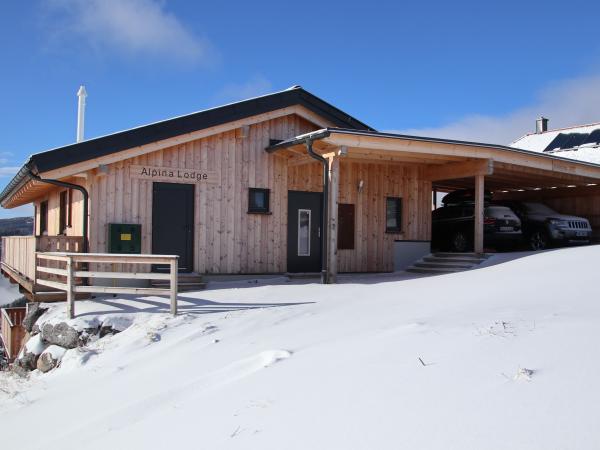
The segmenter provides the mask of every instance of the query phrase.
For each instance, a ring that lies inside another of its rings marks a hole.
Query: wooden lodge
[[[35,205],[35,236],[3,238],[1,271],[19,285],[33,301],[49,297],[48,283],[41,285],[36,252],[130,253],[179,255],[179,272],[202,274],[323,273],[326,282],[335,282],[337,272],[386,272],[401,268],[404,244],[419,242],[427,252],[431,233],[432,192],[472,186],[476,191],[475,251],[483,251],[483,189],[511,196],[549,197],[561,203],[561,212],[589,217],[593,225],[600,228],[597,198],[600,166],[497,145],[381,133],[299,87],[34,154],[0,195],[2,207],[11,208],[30,203]],[[97,277],[92,283],[110,283]],[[159,265],[146,268],[161,271]]]

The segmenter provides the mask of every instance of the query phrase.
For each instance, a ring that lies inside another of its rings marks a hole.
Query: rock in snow
[[[30,303],[28,307],[27,313],[23,321],[23,325],[28,332],[32,334],[33,327],[36,322],[49,308],[44,308],[38,303]]]
[[[61,322],[57,324],[45,323],[42,327],[41,332],[42,338],[45,342],[63,347],[69,349],[76,348],[80,342],[80,333],[65,322]]]
[[[67,350],[65,348],[55,345],[51,345],[40,355],[37,361],[37,369],[44,373],[49,371],[55,368],[60,362]]]

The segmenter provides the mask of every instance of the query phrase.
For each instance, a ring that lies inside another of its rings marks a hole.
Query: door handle
[[[322,237],[321,236],[321,228],[319,225],[318,230],[318,238]]]

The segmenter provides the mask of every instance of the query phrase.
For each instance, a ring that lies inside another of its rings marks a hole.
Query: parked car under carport
[[[560,214],[545,204],[537,202],[505,201],[497,202],[512,209],[521,220],[523,229],[523,236],[528,246],[533,250],[542,250],[551,246],[588,244],[592,236],[592,229],[587,218]]]
[[[458,252],[472,251],[474,234],[474,205],[470,203],[458,203],[444,206],[433,211],[432,216],[432,246],[436,248]],[[519,245],[522,239],[521,222],[517,215],[506,206],[488,205],[484,209],[484,246],[500,249],[511,249]]]

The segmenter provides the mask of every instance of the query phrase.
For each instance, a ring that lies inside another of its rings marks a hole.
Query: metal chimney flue
[[[548,131],[548,119],[542,116],[536,120],[536,134],[541,134]]]
[[[78,107],[77,130],[77,142],[82,142],[84,139],[85,112],[85,110],[87,93],[84,85],[81,85],[77,93],[78,99]]]

